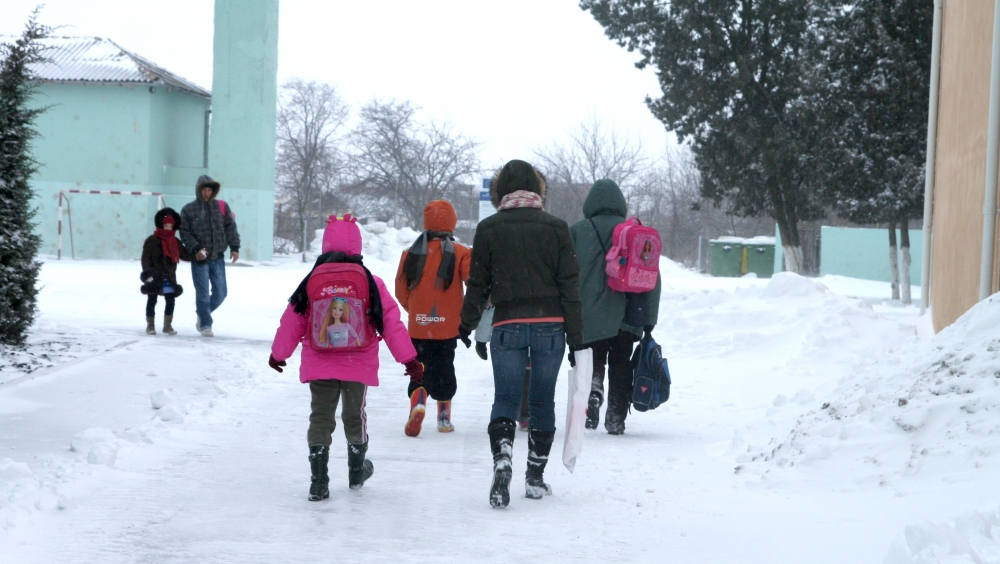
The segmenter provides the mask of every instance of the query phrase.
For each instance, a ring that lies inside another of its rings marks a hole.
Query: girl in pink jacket
[[[365,456],[368,445],[365,408],[367,387],[378,385],[379,341],[385,340],[395,360],[405,365],[407,374],[418,386],[422,384],[423,370],[394,300],[381,279],[373,275],[362,265],[362,238],[354,218],[346,214],[341,220],[332,215],[324,232],[322,254],[290,299],[273,342],[269,365],[280,373],[298,345],[302,344],[300,381],[309,384],[312,396],[310,422],[307,436],[312,478],[308,500],[317,501],[329,497],[328,461],[337,405],[343,401],[341,417],[348,444],[349,488],[358,490],[373,473],[373,465]],[[328,335],[330,311],[335,310],[337,320],[350,318],[341,314],[345,303],[352,302],[356,307],[366,301],[367,312],[357,311],[352,321],[354,337],[343,343],[329,343]],[[325,288],[310,284],[310,280],[336,280],[345,269],[356,274],[344,274],[344,283],[331,282]],[[368,286],[368,296],[360,296],[351,289]],[[364,317],[369,329],[355,330],[364,327],[358,317]],[[310,307],[310,294],[316,299],[316,308]],[[345,263],[359,266],[340,268]]]

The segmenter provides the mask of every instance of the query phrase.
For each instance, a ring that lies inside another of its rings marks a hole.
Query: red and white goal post
[[[63,204],[64,197],[68,201],[67,194],[115,195],[157,197],[157,210],[163,209],[165,205],[162,192],[131,191],[103,190],[81,190],[71,189],[69,190],[60,190],[58,202],[58,232],[57,259],[61,261],[62,244]]]

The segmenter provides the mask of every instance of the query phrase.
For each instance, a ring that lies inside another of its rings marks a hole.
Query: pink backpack
[[[307,284],[307,293],[309,297],[309,344],[314,350],[336,352],[350,351],[365,348],[376,341],[376,334],[367,317],[369,306],[369,287],[367,275],[361,265],[353,263],[327,263],[316,267]]]
[[[608,278],[608,286],[615,291],[629,293],[642,293],[655,289],[659,272],[658,264],[661,250],[661,241],[657,230],[651,227],[643,226],[637,217],[632,217],[616,226],[613,233],[612,246],[606,255],[606,271]]]

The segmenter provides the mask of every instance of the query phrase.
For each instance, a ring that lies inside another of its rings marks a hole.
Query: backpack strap
[[[607,256],[608,250],[602,239],[594,221],[592,217],[589,220],[594,230],[600,245],[604,253],[603,256]]]
[[[226,216],[226,203],[222,200],[217,198],[217,202],[219,206],[220,211],[224,219]]]

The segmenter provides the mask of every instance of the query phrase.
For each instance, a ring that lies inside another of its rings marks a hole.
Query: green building
[[[35,104],[49,108],[35,122],[39,135],[33,146],[33,155],[41,167],[31,180],[36,193],[37,229],[42,238],[41,254],[57,255],[60,241],[59,203],[62,199],[62,255],[66,258],[132,259],[140,257],[142,242],[153,230],[152,218],[161,203],[178,210],[195,197],[195,179],[206,173],[222,183],[221,196],[235,212],[241,236],[241,259],[270,260],[273,247],[274,160],[276,91],[278,0],[259,0],[248,4],[233,0],[216,0],[213,83],[216,95],[103,38],[69,37],[47,39],[49,62],[34,67],[40,82]],[[121,195],[91,193],[100,191],[126,193]],[[163,196],[130,195],[134,192]]]

